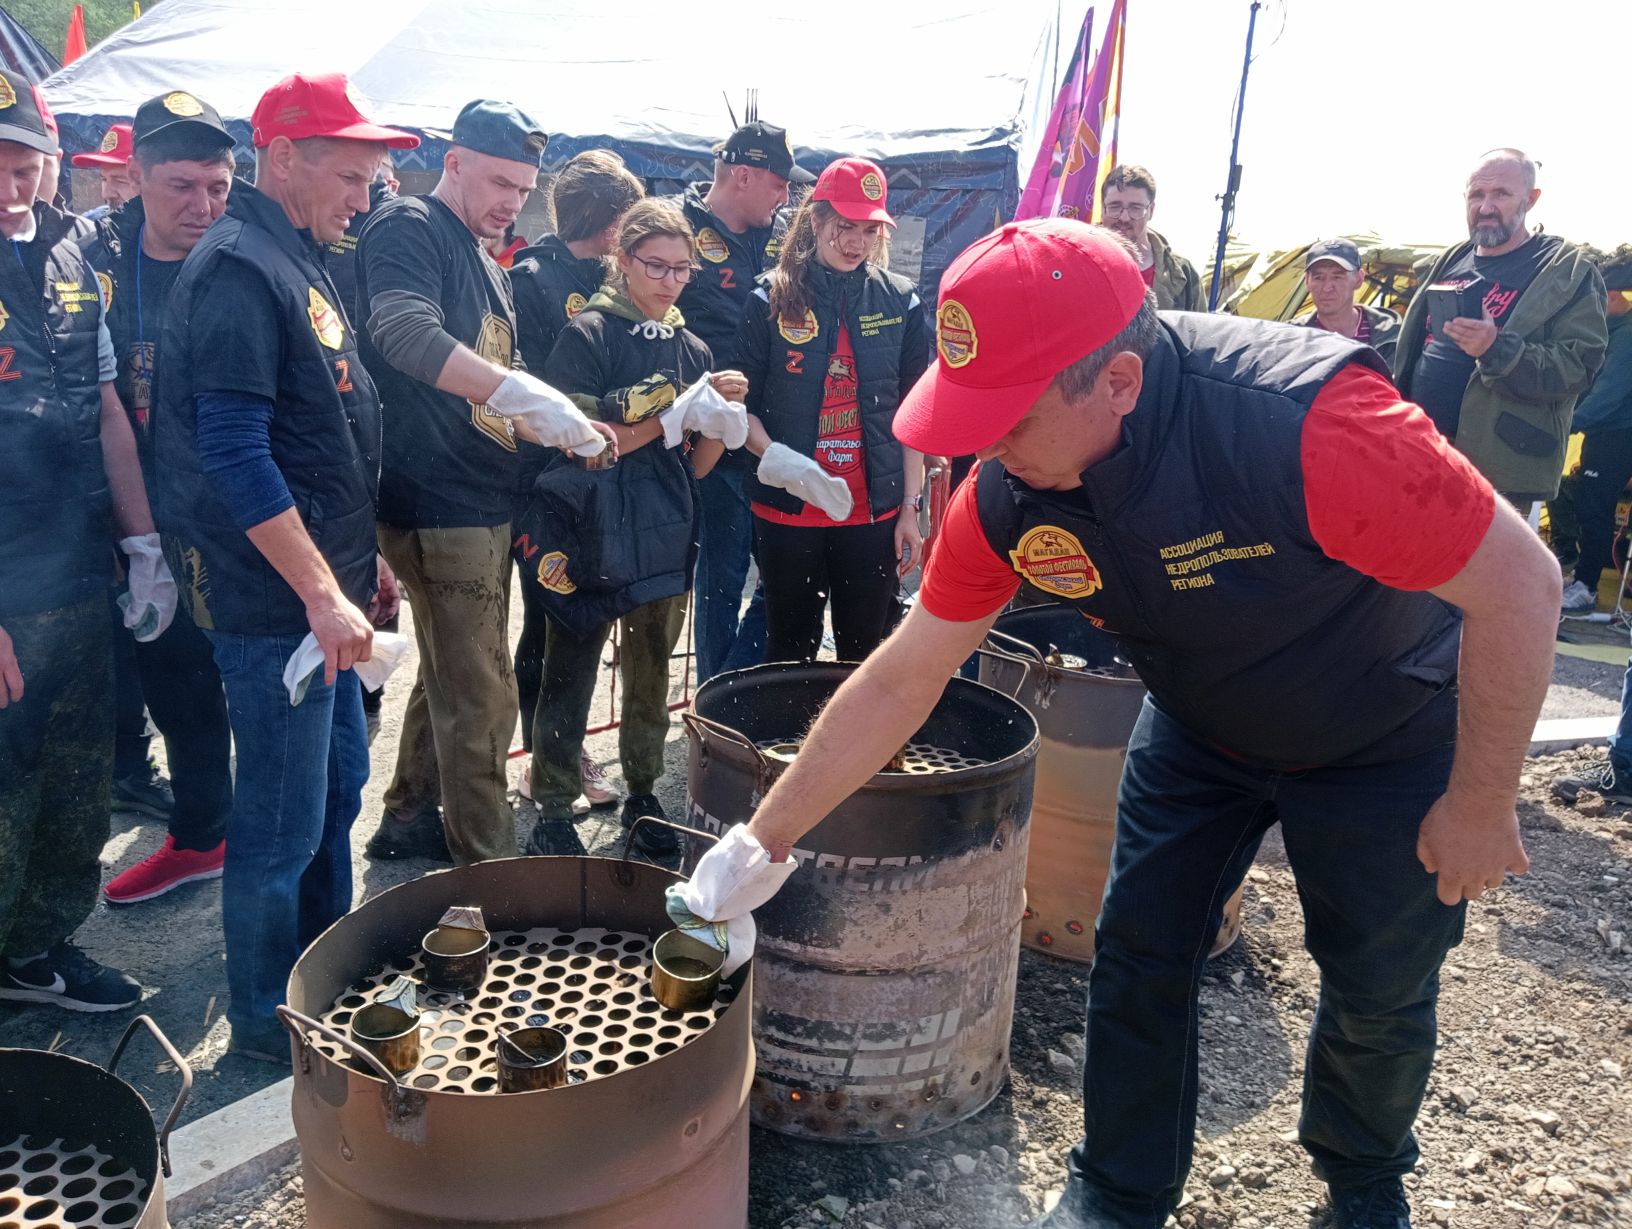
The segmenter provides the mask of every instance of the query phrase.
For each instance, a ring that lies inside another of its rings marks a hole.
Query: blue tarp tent
[[[954,254],[1013,212],[1027,137],[1051,104],[1060,21],[1057,0],[1015,0],[1000,6],[953,0],[950,6],[893,6],[858,0],[773,7],[756,0],[718,0],[686,5],[560,0],[519,3],[449,0],[166,0],[44,83],[69,152],[94,148],[109,122],[128,118],[142,99],[184,88],[215,104],[247,148],[249,115],[262,91],[289,71],[345,71],[381,122],[419,130],[448,128],[462,103],[480,96],[511,99],[537,117],[553,135],[546,171],[585,147],[613,147],[656,192],[711,174],[711,146],[731,130],[725,96],[740,116],[746,89],[758,88],[761,118],[788,128],[801,163],[815,170],[836,155],[861,154],[881,161],[891,181],[891,209],[902,221],[895,264],[930,289]],[[398,163],[408,171],[439,166],[443,146],[434,139]]]
[[[4,8],[0,6],[0,60],[8,70],[18,73],[34,81],[40,80],[60,67],[59,61],[43,46]]]

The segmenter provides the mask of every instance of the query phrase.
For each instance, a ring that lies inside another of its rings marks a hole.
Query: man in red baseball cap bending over
[[[1179,1201],[1191,1160],[1197,1088],[1197,982],[1227,898],[1244,875],[1266,830],[1278,820],[1304,903],[1307,944],[1323,976],[1307,1064],[1300,1138],[1329,1187],[1339,1229],[1404,1229],[1411,1222],[1400,1178],[1418,1159],[1411,1128],[1433,1063],[1438,967],[1462,934],[1464,903],[1527,868],[1514,810],[1521,762],[1550,677],[1559,575],[1545,548],[1413,404],[1403,402],[1371,349],[1334,335],[1221,316],[1157,312],[1126,245],[1108,232],[1068,219],[1009,224],[965,251],[942,279],[937,360],[894,419],[902,443],[930,454],[978,453],[981,465],[954,498],[915,607],[903,625],[839,691],[747,828],[777,858],[904,744],[1023,581],[1112,634],[1150,690],[1128,752],[1088,999],[1084,1139],[1071,1154],[1066,1194],[1041,1225],[1056,1229],[1157,1229]]]

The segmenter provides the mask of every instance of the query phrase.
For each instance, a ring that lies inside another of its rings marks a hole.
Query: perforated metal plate
[[[955,750],[919,743],[907,743],[899,767],[885,767],[882,772],[922,775],[944,773],[984,766],[990,761],[969,756]],[[796,746],[798,740],[768,739],[756,744],[761,751]],[[786,753],[780,753],[777,758],[790,759]]]
[[[147,1183],[140,1179],[133,1168],[90,1145],[24,1135],[0,1145],[0,1229],[120,1229],[137,1224],[147,1197]]]
[[[495,1043],[498,1030],[547,1025],[563,1030],[569,1037],[569,1082],[574,1083],[610,1076],[671,1053],[708,1030],[733,999],[733,988],[724,984],[710,1009],[693,1012],[669,1011],[654,999],[650,991],[651,939],[644,935],[600,929],[569,931],[539,927],[530,931],[495,933],[487,977],[480,991],[463,998],[426,990],[421,999],[420,1062],[401,1078],[415,1088],[456,1093],[488,1094],[497,1092]],[[320,1020],[345,1035],[353,1013],[382,985],[402,973],[417,980],[422,976],[418,952],[355,983]],[[338,1063],[350,1056],[333,1044],[316,1037],[313,1043]]]

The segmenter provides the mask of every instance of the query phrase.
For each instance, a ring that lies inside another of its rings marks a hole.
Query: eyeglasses
[[[1143,204],[1133,204],[1114,203],[1103,206],[1103,214],[1107,217],[1120,217],[1125,216],[1132,220],[1136,220],[1145,216],[1150,212],[1151,206]]]
[[[661,261],[653,260],[632,256],[634,260],[642,266],[648,278],[660,282],[666,278],[672,278],[677,285],[687,285],[700,269],[696,266],[691,265],[673,266]]]

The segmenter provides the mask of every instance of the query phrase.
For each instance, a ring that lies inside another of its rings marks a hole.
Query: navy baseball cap
[[[760,121],[754,121],[740,127],[724,142],[714,148],[715,155],[726,164],[760,167],[795,183],[814,184],[816,177],[796,164],[785,129]]]
[[[1305,265],[1306,270],[1319,261],[1326,260],[1337,264],[1346,271],[1353,272],[1361,268],[1361,258],[1357,246],[1349,240],[1337,238],[1328,240],[1318,240],[1310,246],[1306,254]]]
[[[459,114],[449,137],[453,144],[501,159],[538,166],[548,145],[548,133],[535,121],[512,103],[481,99],[466,104]]]
[[[0,141],[10,141],[46,155],[57,155],[60,151],[60,143],[56,134],[54,122],[48,122],[49,112],[35,84],[20,74],[0,69]]]
[[[222,149],[235,143],[215,108],[203,100],[187,92],[178,90],[166,92],[143,103],[136,112],[133,128],[133,145],[137,145],[161,132],[181,126],[189,126],[214,134]]]

